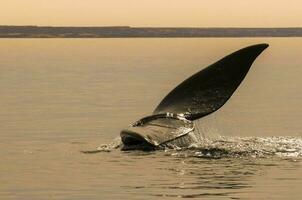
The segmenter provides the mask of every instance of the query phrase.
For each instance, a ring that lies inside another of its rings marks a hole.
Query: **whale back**
[[[246,75],[254,61],[261,52],[269,46],[266,44],[259,44],[244,48],[229,55],[223,58],[217,62],[207,67],[185,80],[168,94],[160,103],[153,112],[153,114],[168,113],[172,113],[183,114],[186,119],[193,120],[200,118],[216,111],[224,105],[236,90]]]

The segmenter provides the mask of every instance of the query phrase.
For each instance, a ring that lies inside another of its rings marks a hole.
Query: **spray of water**
[[[302,157],[302,137],[285,136],[279,137],[255,137],[225,136],[221,136],[217,130],[208,126],[200,126],[196,124],[194,133],[187,134],[186,136],[178,138],[163,145],[161,149],[173,155],[181,155],[185,154],[191,156],[205,158],[239,157],[247,156],[256,157],[268,157],[272,156],[285,157]],[[90,151],[83,151],[83,153],[88,153],[109,152],[113,150],[119,150],[122,145],[121,138],[116,138],[110,143],[101,145],[94,150]]]

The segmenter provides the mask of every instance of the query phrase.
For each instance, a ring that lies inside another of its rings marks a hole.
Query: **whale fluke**
[[[247,47],[233,53],[223,58],[217,62],[200,71],[187,79],[170,92],[160,103],[152,114],[166,113],[169,112],[171,113],[184,114],[186,119],[193,120],[200,118],[214,112],[223,106],[232,95],[245,77],[251,66],[254,61],[261,52],[268,47],[268,44],[259,44]]]
[[[216,111],[223,106],[232,95],[245,77],[251,66],[254,61],[261,52],[268,47],[268,44],[259,44],[244,48],[227,56],[190,77],[179,85],[166,96],[160,103],[155,110],[152,115],[141,119],[136,122],[129,127],[121,131],[121,138],[124,145],[124,150],[137,149],[155,149],[158,147],[164,147],[171,144],[178,146],[186,146],[196,138],[194,134],[194,124],[192,120],[198,119]]]

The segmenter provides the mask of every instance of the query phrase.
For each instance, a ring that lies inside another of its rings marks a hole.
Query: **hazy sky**
[[[66,25],[75,26],[103,26],[118,25],[141,26],[169,26],[180,27],[182,26],[199,27],[293,27],[302,26],[302,0],[196,0],[1,0],[0,6],[0,25],[55,25],[62,26]]]

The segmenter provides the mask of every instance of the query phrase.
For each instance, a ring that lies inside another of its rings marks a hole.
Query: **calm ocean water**
[[[186,198],[209,199],[302,199],[302,91],[302,38],[263,38],[213,39],[203,39],[0,39],[0,146],[0,199],[167,199]],[[258,57],[243,83],[225,106],[220,110],[196,123],[199,132],[207,138],[202,142],[204,149],[172,150],[149,152],[134,151],[124,152],[114,148],[119,142],[118,138],[120,130],[143,116],[150,114],[164,96],[179,83],[196,72],[232,52],[246,46],[265,42],[271,46]],[[89,154],[81,152],[97,149],[99,153]]]

